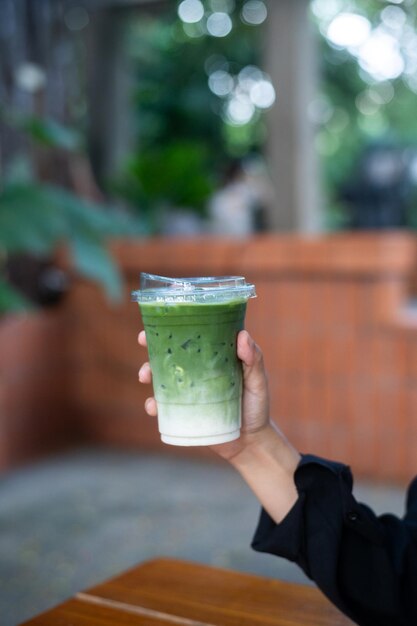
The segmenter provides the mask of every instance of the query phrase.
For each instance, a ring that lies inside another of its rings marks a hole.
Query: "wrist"
[[[241,449],[233,456],[229,460],[232,465],[238,470],[243,469],[246,465],[259,462],[268,459],[276,464],[283,471],[289,472],[293,474],[300,460],[301,456],[288,441],[274,423],[270,421],[265,424],[262,428],[251,433],[245,433],[245,442]]]
[[[270,423],[259,431],[245,436],[247,442],[240,452],[235,455],[230,459],[231,463],[251,488],[263,506],[277,523],[281,522],[295,503],[298,497],[294,479],[294,474],[301,458],[300,454],[291,445],[274,424]]]

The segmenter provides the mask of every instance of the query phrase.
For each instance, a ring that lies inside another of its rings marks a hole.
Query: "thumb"
[[[244,330],[239,333],[237,340],[237,352],[238,356],[242,362],[243,368],[243,374],[244,384],[247,390],[256,394],[267,392],[267,378],[264,364],[262,351],[247,331]]]

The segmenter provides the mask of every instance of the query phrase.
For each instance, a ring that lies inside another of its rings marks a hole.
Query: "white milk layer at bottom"
[[[158,401],[158,424],[162,441],[174,445],[186,446],[209,445],[231,441],[239,437],[241,422],[241,402],[240,397],[225,401],[197,405],[169,404]]]

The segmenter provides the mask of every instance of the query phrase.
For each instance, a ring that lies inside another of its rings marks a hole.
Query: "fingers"
[[[141,367],[138,373],[138,378],[140,383],[148,384],[152,382],[152,373],[151,368],[149,362],[145,362]],[[157,405],[156,401],[154,397],[148,397],[144,404],[145,410],[148,415],[152,417],[157,417]],[[139,332],[138,341],[139,345],[146,348],[147,347],[146,334],[144,330]]]
[[[145,402],[145,410],[149,416],[154,417],[158,416],[157,415],[157,406],[156,401],[154,397],[149,397]]]
[[[147,347],[146,334],[144,330],[143,330],[139,332],[138,339],[138,343],[143,347]]]
[[[138,374],[139,381],[142,383],[148,384],[152,382],[152,374],[150,364],[146,361],[141,367]],[[153,417],[157,416],[157,406],[156,401],[154,397],[149,397],[145,402],[144,406],[146,411],[148,415]]]
[[[140,383],[148,384],[152,382],[152,374],[149,362],[145,362],[141,367],[138,373],[138,378]]]
[[[138,379],[140,383],[148,384],[152,382],[152,373],[151,368],[149,362],[145,362],[139,370],[138,375]],[[141,331],[138,336],[138,341],[141,346],[146,347],[146,338],[145,331]]]

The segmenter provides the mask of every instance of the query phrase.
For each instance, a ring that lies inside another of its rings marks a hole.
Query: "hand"
[[[300,460],[300,455],[273,423],[269,422],[269,400],[266,375],[261,350],[246,331],[240,331],[237,340],[237,353],[242,362],[243,372],[242,422],[241,435],[237,440],[211,446],[214,451],[232,464],[240,473],[266,510],[277,523],[281,522],[299,497],[294,482],[294,472]],[[152,379],[150,364],[145,362],[139,370],[139,382],[150,383]],[[157,406],[154,396],[145,401],[145,411],[152,416],[157,416]],[[138,340],[141,346],[146,347],[146,337],[143,330],[139,335]]]
[[[264,369],[262,352],[247,331],[242,331],[238,334],[237,343],[237,354],[242,362],[243,372],[242,424],[241,437],[231,442],[210,446],[218,454],[229,461],[260,437],[269,425],[269,400],[266,374]],[[144,383],[151,383],[152,379],[150,364],[146,361],[139,370],[139,382]],[[145,410],[151,416],[157,416],[157,405],[154,397],[149,397],[145,403]],[[140,331],[138,341],[142,347],[147,347],[145,331]]]
[[[269,425],[269,398],[266,373],[264,367],[262,351],[245,329],[238,334],[237,343],[237,357],[242,361],[243,377],[242,412],[242,422],[241,435],[239,439],[223,444],[218,444],[210,447],[217,453],[224,458],[230,461],[238,455],[262,435]]]

